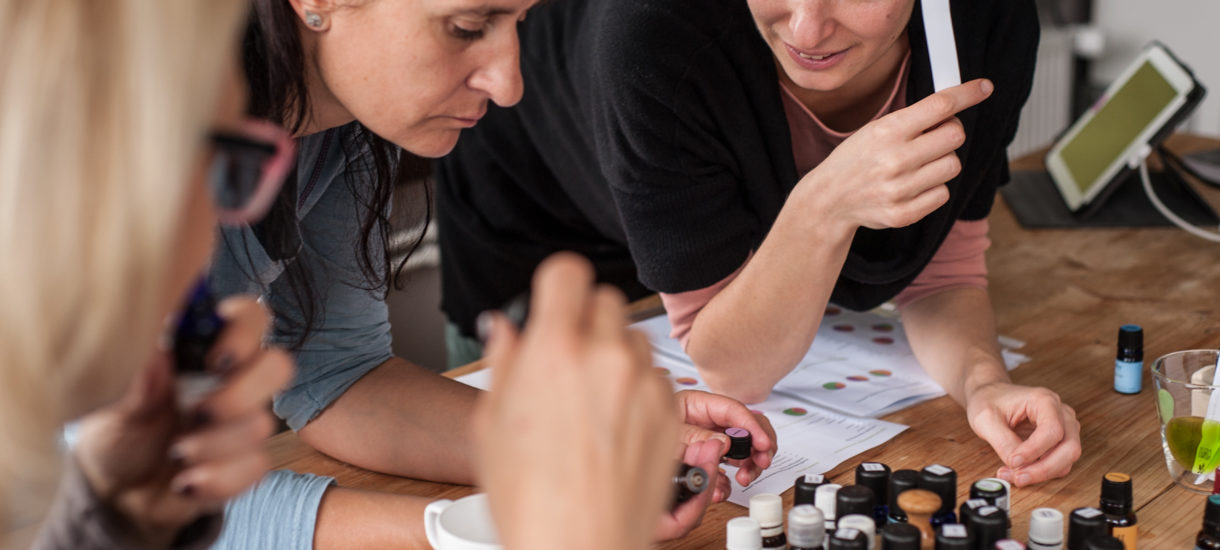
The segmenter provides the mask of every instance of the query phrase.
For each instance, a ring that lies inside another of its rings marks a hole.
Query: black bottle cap
[[[752,451],[752,436],[747,430],[737,427],[725,429],[725,434],[730,437],[730,447],[728,453],[726,453],[725,458],[739,460],[749,458]]]
[[[851,514],[858,514],[873,518],[876,499],[872,490],[862,485],[852,485],[841,488],[836,495],[836,517],[841,518]]]
[[[1114,514],[1126,514],[1130,512],[1132,506],[1133,496],[1132,481],[1129,475],[1117,472],[1111,472],[1103,475],[1100,504],[1104,512]]]
[[[1210,527],[1214,529],[1220,528],[1220,494],[1214,494],[1209,496],[1206,502],[1203,524],[1205,528]]]
[[[916,527],[907,523],[892,523],[887,525],[881,530],[882,540],[882,550],[919,550],[921,541],[921,531]]]
[[[1073,510],[1069,517],[1068,543],[1067,550],[1086,550],[1085,542],[1096,535],[1106,535],[1109,531],[1103,514],[1100,510],[1090,507],[1084,507]]]
[[[897,503],[898,496],[905,490],[919,488],[919,472],[908,469],[897,470],[892,472],[889,478],[888,489],[888,505],[891,512],[900,510]]]
[[[1087,539],[1085,546],[1085,550],[1124,550],[1124,545],[1122,541],[1115,537],[1107,535],[1100,535]]]
[[[888,485],[891,469],[886,464],[875,462],[865,462],[858,465],[855,471],[855,484],[867,487],[872,490],[878,503],[888,503]]]
[[[1142,329],[1139,325],[1131,324],[1121,325],[1118,335],[1117,359],[1125,361],[1142,361],[1143,357],[1143,333]]]
[[[868,546],[867,534],[857,529],[849,528],[838,528],[828,540],[828,550],[867,550]]]
[[[969,526],[977,541],[977,547],[989,549],[993,548],[996,542],[1002,539],[1008,538],[1008,518],[1006,513],[998,507],[988,505],[969,510]]]
[[[958,518],[961,523],[967,525],[969,528],[970,520],[970,516],[969,512],[973,509],[991,505],[985,500],[974,497],[963,502],[959,509],[959,513]]]
[[[998,481],[991,479],[985,479],[974,482],[970,489],[970,499],[982,499],[993,505],[998,505],[1001,499],[1007,496],[1007,491],[1003,484]]]
[[[926,489],[935,493],[941,498],[942,506],[938,511],[939,515],[946,512],[954,512],[957,507],[957,478],[956,471],[949,467],[937,463],[924,468],[920,474],[920,488]]]
[[[935,545],[935,550],[972,550],[976,547],[974,534],[962,524],[943,524],[936,530]]]
[[[794,483],[794,506],[806,504],[814,505],[816,489],[825,483],[825,479],[823,475],[819,474],[806,474],[798,477]]]

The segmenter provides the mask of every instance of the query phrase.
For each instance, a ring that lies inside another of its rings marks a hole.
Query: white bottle
[[[762,545],[761,529],[757,521],[748,517],[732,518],[727,524],[726,550],[762,550]]]

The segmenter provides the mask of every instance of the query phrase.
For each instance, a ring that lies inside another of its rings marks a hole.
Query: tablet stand
[[[1138,171],[1128,171],[1123,180],[1115,185],[1115,189],[1096,206],[1084,214],[1075,214],[1069,211],[1048,173],[1044,171],[1016,171],[1011,174],[1011,182],[1001,188],[1001,194],[1020,224],[1029,228],[1090,228],[1171,227],[1172,223],[1157,211],[1144,192]],[[1150,173],[1152,184],[1158,196],[1168,208],[1190,223],[1197,225],[1214,226],[1220,223],[1220,219],[1215,212],[1189,185],[1181,172],[1173,168],[1173,163],[1164,163],[1166,170]]]

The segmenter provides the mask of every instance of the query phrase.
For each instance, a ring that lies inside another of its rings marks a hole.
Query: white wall
[[[1208,89],[1208,94],[1184,129],[1197,133],[1220,137],[1220,0],[1094,0],[1093,12],[1095,23],[1100,27],[1106,38],[1105,54],[1094,65],[1092,79],[1100,84],[1109,83],[1138,53],[1145,44],[1155,39],[1161,41],[1195,72],[1197,79]]]

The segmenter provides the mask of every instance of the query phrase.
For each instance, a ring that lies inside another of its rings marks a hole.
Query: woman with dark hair
[[[987,218],[998,186],[1008,181],[1006,152],[1031,85],[1039,32],[1033,0],[954,0],[951,5],[963,84],[934,94],[920,5],[916,0],[567,0],[542,6],[520,27],[527,97],[512,108],[493,109],[438,165],[438,210],[444,309],[458,334],[449,349],[473,349],[476,315],[522,292],[535,265],[553,250],[575,250],[593,259],[599,277],[634,297],[650,290],[661,292],[674,332],[711,389],[748,402],[762,401],[809,349],[829,303],[864,311],[895,299],[917,359],[965,410],[974,431],[991,444],[1002,462],[996,475],[1021,486],[1065,475],[1081,453],[1075,412],[1048,389],[1012,384],[1000,355],[986,283]]]
[[[445,482],[473,482],[471,417],[479,391],[392,356],[386,297],[397,267],[390,265],[388,207],[396,187],[418,175],[419,157],[437,157],[449,153],[462,131],[473,126],[487,112],[489,100],[505,108],[521,100],[517,25],[536,0],[258,0],[244,41],[245,69],[252,88],[251,111],[283,124],[296,135],[299,153],[297,164],[271,213],[260,225],[222,231],[221,250],[212,271],[215,287],[225,292],[260,292],[275,315],[274,341],[294,349],[298,360],[298,377],[276,398],[274,409],[308,445],[347,463],[382,472]],[[685,424],[684,443],[713,439],[723,449],[729,444],[722,430],[737,424],[755,433],[753,456],[740,464],[737,479],[743,484],[753,481],[775,453],[774,431],[738,401],[702,392],[682,392],[677,396]],[[677,509],[657,530],[660,537],[676,536],[692,527],[709,501],[728,497],[728,481],[722,474],[712,495]],[[311,494],[315,504],[322,496],[326,481],[288,480],[291,492]],[[716,453],[695,458],[711,473],[717,469]],[[544,462],[562,460],[554,455],[537,458]]]

